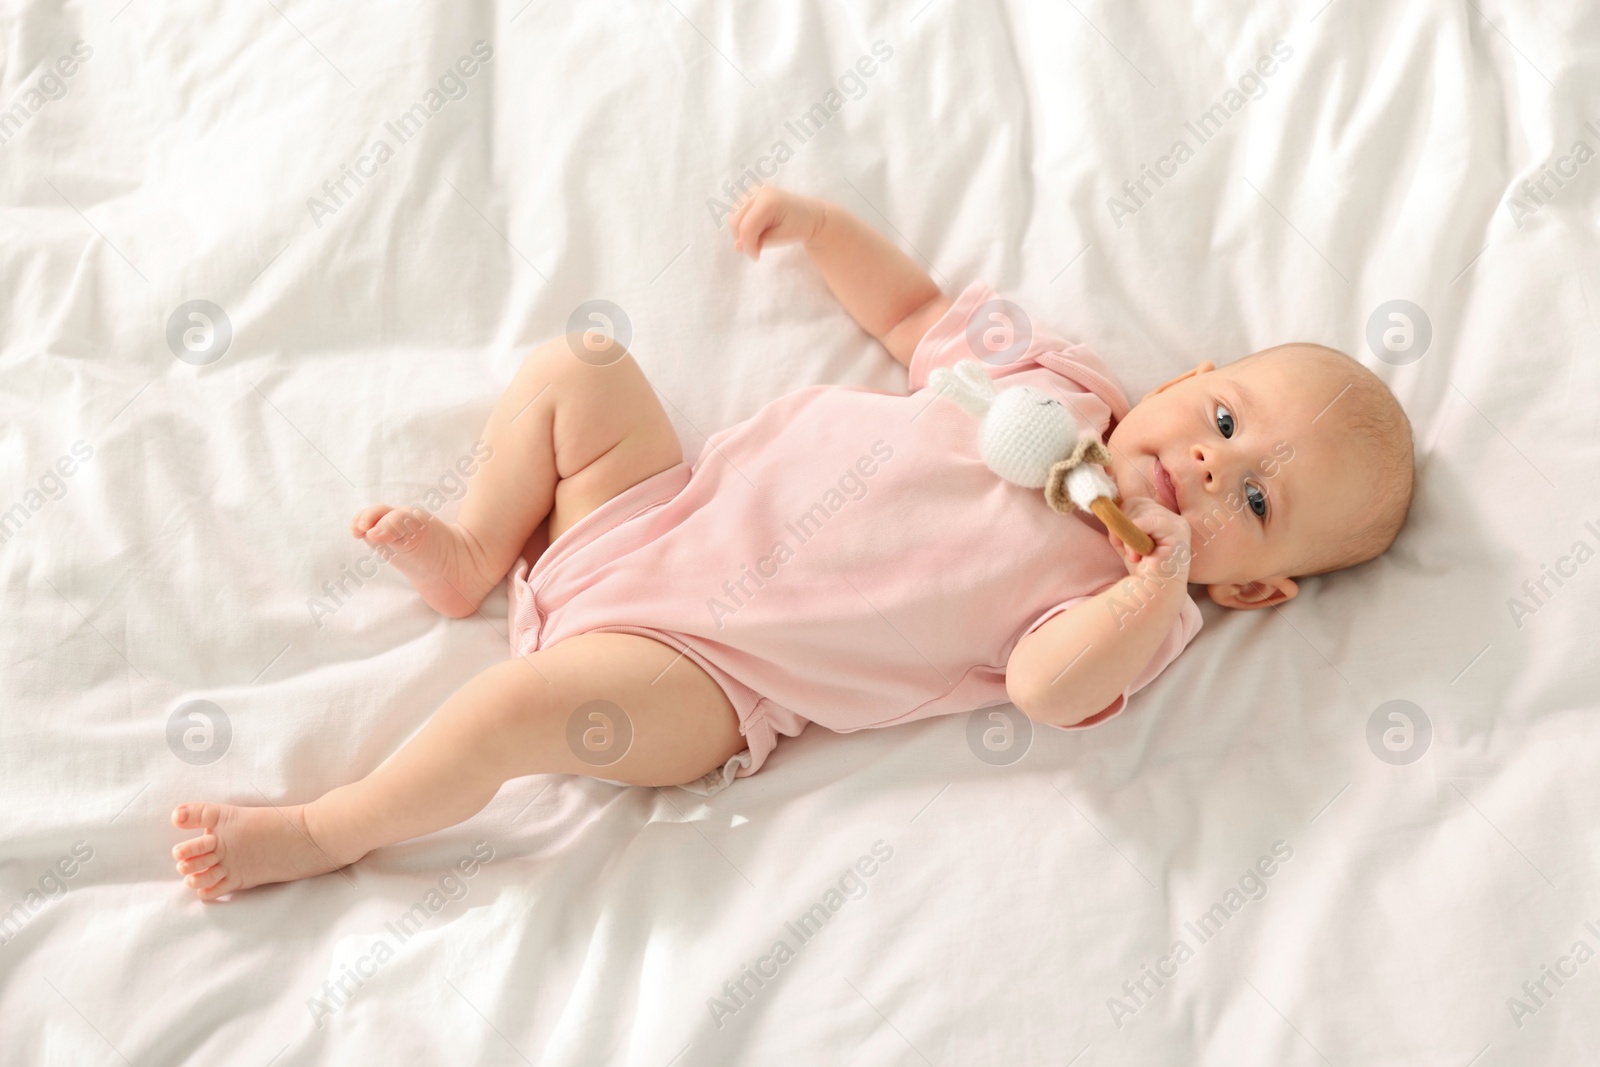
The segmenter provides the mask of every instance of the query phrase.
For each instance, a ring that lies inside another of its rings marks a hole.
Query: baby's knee
[[[600,329],[567,333],[553,338],[534,348],[523,365],[538,367],[547,373],[558,372],[579,375],[620,364],[635,366],[627,347]]]
[[[536,662],[542,653],[536,651],[524,657],[513,657],[489,668],[469,683],[477,710],[478,728],[492,736],[507,738],[532,731],[547,732],[549,723],[559,714],[557,697],[550,682],[540,675]]]
[[[588,388],[611,392],[628,385],[626,378],[643,377],[642,372],[627,349],[606,334],[574,332],[553,338],[535,347],[525,358],[518,376],[540,390],[551,388],[560,393],[579,391]]]
[[[581,332],[568,333],[562,339],[568,351],[582,365],[592,367],[609,366],[632,358],[627,349],[607,332],[593,329]]]

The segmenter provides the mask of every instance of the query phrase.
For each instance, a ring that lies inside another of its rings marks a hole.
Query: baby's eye
[[[1267,510],[1265,494],[1257,486],[1246,483],[1246,499],[1251,509],[1258,517],[1265,516]]]
[[[1225,438],[1231,438],[1234,431],[1234,419],[1232,415],[1224,405],[1218,404],[1216,408],[1216,423]]]

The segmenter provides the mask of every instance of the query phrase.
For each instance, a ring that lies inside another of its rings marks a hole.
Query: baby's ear
[[[1292,599],[1298,593],[1298,585],[1293,579],[1285,576],[1276,576],[1241,584],[1233,583],[1208,585],[1208,594],[1214,602],[1224,607],[1240,610],[1249,610],[1277,605]]]

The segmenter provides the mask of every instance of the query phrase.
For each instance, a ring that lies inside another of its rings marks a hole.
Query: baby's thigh
[[[648,786],[684,784],[721,766],[745,747],[737,714],[721,687],[690,657],[662,641],[634,634],[598,632],[576,635],[526,656],[527,663],[545,680],[544,689],[571,758],[570,772]]]

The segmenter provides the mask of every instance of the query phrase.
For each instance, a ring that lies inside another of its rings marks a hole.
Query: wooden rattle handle
[[[1108,529],[1131,549],[1143,556],[1149,556],[1154,550],[1154,543],[1146,533],[1136,526],[1110,498],[1098,497],[1090,505],[1092,511]]]

